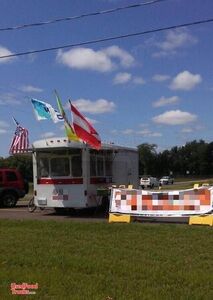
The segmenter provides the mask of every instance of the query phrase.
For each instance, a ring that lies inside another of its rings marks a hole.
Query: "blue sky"
[[[69,98],[94,125],[103,140],[133,147],[145,142],[157,144],[159,151],[197,139],[212,141],[213,83],[213,22],[195,26],[95,44],[86,46],[29,55],[8,59],[0,59],[0,156],[7,156],[9,147],[15,128],[12,118],[13,115],[30,132],[30,143],[38,139],[55,136],[64,136],[62,123],[55,124],[50,121],[36,121],[30,101],[31,97],[46,101],[56,108],[54,89],[58,91],[64,106],[68,107],[67,102]],[[213,17],[213,2],[209,0],[168,0],[160,3],[110,14],[26,29],[0,32],[0,56],[9,53],[14,53],[58,46],[163,27],[206,19]],[[52,0],[35,1],[30,0],[1,0],[0,28],[66,17],[118,7],[143,1],[95,0],[62,1]],[[67,115],[70,119],[70,113],[67,108]]]

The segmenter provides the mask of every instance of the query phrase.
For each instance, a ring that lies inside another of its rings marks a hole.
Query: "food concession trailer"
[[[111,186],[127,185],[131,184],[137,189],[139,185],[138,166],[138,152],[136,148],[125,147],[116,145],[111,143],[107,144],[102,144],[101,150],[95,150],[83,143],[71,141],[65,138],[51,138],[34,142],[32,151],[33,155],[34,191],[34,201],[36,206],[41,207],[51,207],[56,209],[67,208],[77,208],[96,207],[102,205],[103,195],[107,195],[102,191],[107,191]]]

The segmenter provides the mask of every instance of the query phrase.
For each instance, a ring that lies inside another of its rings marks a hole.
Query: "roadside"
[[[105,213],[96,209],[95,210],[87,209],[82,209],[77,211],[69,212],[61,214],[56,214],[53,208],[47,208],[43,210],[37,209],[32,214],[28,210],[27,201],[18,201],[16,208],[0,208],[0,219],[23,220],[37,220],[44,221],[48,220],[59,221],[66,221],[89,222],[104,222],[104,223],[108,222],[108,214]],[[160,217],[162,218],[149,217],[143,218],[145,217],[135,217],[133,222],[146,223],[169,223],[184,224],[188,223],[188,218],[184,218],[172,217],[166,218]]]
[[[31,213],[28,210],[28,201],[32,198],[33,194],[33,189],[31,184],[30,188],[30,192],[22,199],[17,203],[16,207],[12,208],[0,208],[0,219],[29,220],[45,220],[68,221],[76,221],[103,222],[107,222],[108,220],[107,215],[97,209],[91,210],[87,209],[87,210],[84,209],[67,213],[65,212],[62,214],[56,214],[54,209],[48,208],[41,210],[38,207],[35,212]],[[172,185],[166,185],[162,186],[160,190],[157,188],[153,189],[156,191],[177,190],[193,188],[194,184],[198,182],[201,186],[203,183],[207,183],[211,184],[213,182],[211,177],[211,179],[206,179],[183,181],[177,181]],[[141,222],[170,223],[187,223],[189,218],[159,218],[161,219],[153,218],[135,218],[136,221]]]
[[[55,213],[54,209],[50,208],[46,208],[45,210],[41,210],[38,208],[32,213],[31,214],[28,210],[28,202],[25,200],[23,200],[18,202],[16,207],[12,208],[1,208],[0,211],[0,219],[26,220],[30,219],[31,220],[45,220],[68,221],[72,220],[76,221],[80,221],[103,222],[107,221],[106,215],[105,217],[104,214],[97,211],[91,211],[87,210],[87,211],[83,210],[76,212],[60,214],[60,215]]]

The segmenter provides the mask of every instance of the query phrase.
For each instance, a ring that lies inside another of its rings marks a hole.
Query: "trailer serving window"
[[[71,149],[67,150],[59,150],[49,151],[37,152],[37,157],[38,177],[81,177],[82,175],[82,154],[81,149]]]
[[[110,151],[99,151],[91,150],[90,153],[90,176],[93,177],[99,177],[103,176],[105,177],[112,176],[112,152]]]
[[[73,177],[81,177],[82,175],[82,156],[77,154],[76,155],[72,155],[71,158],[71,173]]]
[[[68,157],[54,157],[50,159],[50,164],[51,176],[70,176],[70,158]]]
[[[49,158],[47,157],[39,157],[38,162],[38,176],[41,177],[49,177]]]

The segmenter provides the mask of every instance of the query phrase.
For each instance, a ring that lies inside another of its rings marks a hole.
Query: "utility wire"
[[[108,14],[118,12],[118,11],[130,9],[140,7],[147,5],[151,5],[160,2],[169,1],[167,0],[150,0],[150,1],[134,4],[126,6],[123,6],[106,10],[88,13],[83,14],[74,16],[61,18],[57,19],[39,22],[35,23],[19,25],[11,27],[1,28],[0,27],[0,31],[7,31],[23,29],[31,27],[42,26],[48,25],[60,22],[76,20],[77,19],[93,16]]]
[[[0,56],[0,59],[15,57],[27,55],[32,54],[45,52],[74,47],[87,45],[99,43],[109,41],[126,38],[138,36],[147,34],[152,33],[160,32],[162,31],[174,29],[191,26],[207,23],[213,22],[213,18],[210,19],[202,20],[186,23],[171,26],[167,27],[163,27],[140,32],[132,33],[130,33],[122,35],[115,36],[103,38],[76,43],[58,46],[54,47],[46,48],[35,50],[16,53]]]

